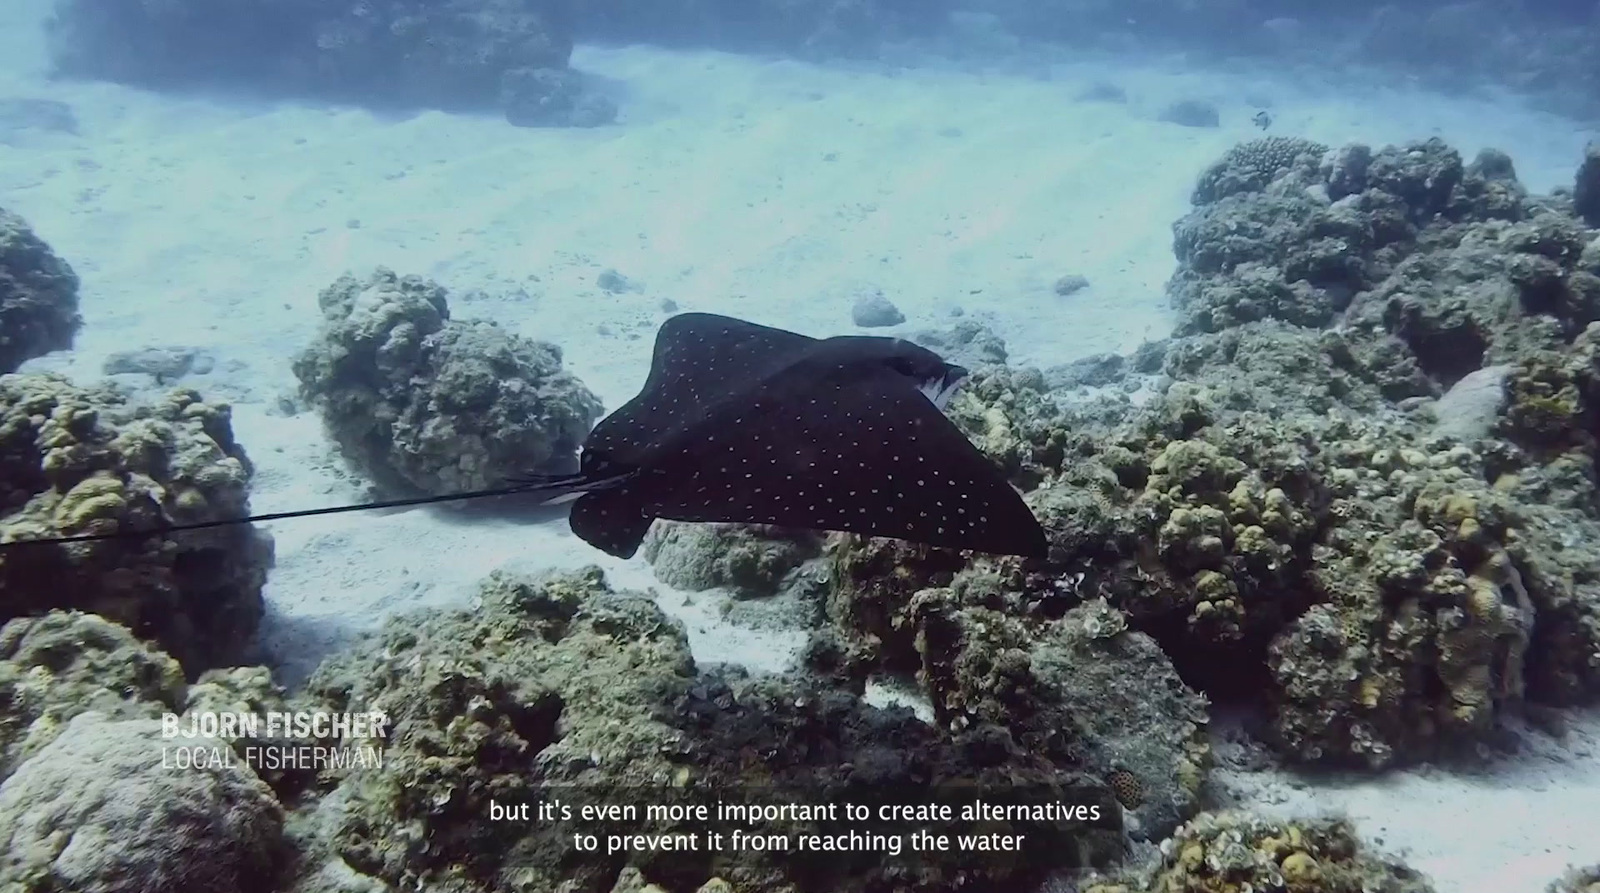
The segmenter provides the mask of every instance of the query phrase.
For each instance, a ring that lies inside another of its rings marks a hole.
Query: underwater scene
[[[0,5],[0,893],[1600,893],[1600,61],[1600,8],[1593,3],[1226,0],[5,0]]]

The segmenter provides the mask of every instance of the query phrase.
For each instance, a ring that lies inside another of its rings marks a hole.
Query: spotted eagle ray
[[[840,336],[818,339],[729,317],[687,312],[668,319],[657,334],[651,368],[641,393],[599,422],[584,441],[576,474],[523,476],[496,488],[131,530],[4,542],[2,547],[157,535],[243,523],[519,494],[536,494],[547,504],[572,502],[569,523],[575,535],[614,557],[632,558],[655,518],[694,522],[734,522],[853,533],[986,553],[1044,557],[1047,537],[1030,509],[1002,473],[942,412],[968,371],[905,339],[875,336]]]

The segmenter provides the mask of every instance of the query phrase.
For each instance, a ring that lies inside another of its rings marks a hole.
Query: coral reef
[[[688,688],[693,670],[684,633],[645,598],[610,592],[597,570],[535,582],[493,575],[483,586],[479,611],[395,619],[372,645],[329,659],[312,678],[308,693],[338,710],[384,710],[393,724],[387,745],[386,772],[351,774],[341,792],[347,803],[332,842],[336,854],[357,870],[396,884],[408,876],[462,890],[554,889],[570,875],[580,889],[602,889],[600,873],[621,867],[583,862],[541,824],[485,821],[490,801],[534,803],[544,784],[667,785],[674,779],[676,735],[660,713]]]
[[[1050,703],[1050,710],[1073,723],[1087,762],[1114,787],[1136,837],[1163,837],[1198,808],[1203,781],[1211,762],[1206,701],[1181,681],[1162,649],[1147,635],[1126,628],[1126,618],[1103,600],[1094,600],[1075,608],[1041,634],[1031,648],[1031,673]]]
[[[1596,23],[1588,16],[1568,16],[1560,7],[1541,7],[1537,13],[1522,17],[1506,17],[1510,5],[1498,1],[1485,3],[1451,3],[1414,6],[1374,3],[1337,28],[1353,39],[1350,51],[1374,63],[1400,71],[1418,82],[1433,86],[1498,83],[1518,89],[1540,106],[1583,118],[1594,113],[1597,81],[1594,71],[1575,63],[1571,53],[1596,39]],[[1298,53],[1313,45],[1326,46],[1329,37],[1321,27],[1283,49]]]
[[[848,676],[865,675],[875,668],[896,674],[919,671],[922,662],[916,646],[916,631],[908,611],[913,597],[924,588],[949,587],[966,564],[961,554],[896,540],[868,539],[852,536],[831,536],[826,546],[831,585],[827,595],[826,613],[839,639],[825,646],[831,668]]]
[[[1398,861],[1368,851],[1347,822],[1331,820],[1274,820],[1243,812],[1230,811],[1198,815],[1162,844],[1160,861],[1147,869],[1130,871],[1118,878],[1097,880],[1080,888],[1086,893],[1210,893],[1238,890],[1279,890],[1294,893],[1431,893],[1433,888],[1423,876]]]
[[[446,0],[420,5],[394,0],[328,3],[317,0],[237,0],[221,6],[197,0],[133,3],[108,0],[67,0],[58,4],[52,57],[65,71],[144,82],[188,81],[209,72],[255,83],[307,85],[324,93],[362,94],[402,102],[411,97],[492,98],[493,78],[516,69],[561,70],[574,39],[609,44],[643,43],[875,58],[886,52],[926,52],[929,42],[954,55],[1001,50],[1017,55],[1020,43],[1047,41],[1110,49],[1159,46],[1201,58],[1245,54],[1265,64],[1294,65],[1319,56],[1341,66],[1379,67],[1450,91],[1468,85],[1514,87],[1561,111],[1593,114],[1600,78],[1583,60],[1585,51],[1600,39],[1600,27],[1575,7],[1549,3],[1528,7],[1506,2],[1401,4],[1365,2],[1310,9],[1264,0],[1232,0],[1223,4],[1152,0],[990,0],[972,11],[945,0],[598,0],[572,4],[549,0]],[[1123,101],[1122,91],[1097,84],[1091,99]]]
[[[194,391],[178,390],[146,403],[135,403],[111,388],[79,388],[56,376],[9,375],[0,381],[0,539],[25,540],[57,535],[145,529],[248,515],[250,462],[232,435],[228,405],[204,402]],[[94,612],[119,623],[176,657],[191,676],[213,666],[237,663],[263,614],[261,591],[272,553],[270,536],[246,524],[166,535],[13,548],[0,553],[0,619],[72,608]]]
[[[714,46],[734,51],[753,50],[798,52],[807,55],[873,56],[885,42],[936,33],[945,25],[952,3],[948,0],[750,0],[684,0],[670,3],[657,0],[591,0],[573,7],[573,29],[581,38],[610,42],[636,42]]]
[[[269,788],[246,766],[207,760],[178,772],[164,763],[176,747],[161,736],[161,722],[147,719],[112,720],[91,711],[73,718],[53,741],[43,747],[0,784],[0,845],[9,855],[0,869],[0,886],[23,893],[44,893],[66,889],[95,893],[129,890],[168,890],[181,893],[268,893],[276,889],[284,858],[282,810]],[[202,751],[223,746],[213,739],[186,739],[184,745]]]
[[[999,461],[1011,477],[1026,490],[1036,486],[1048,472],[1059,465],[1072,433],[1050,425],[1058,412],[1048,396],[1048,388],[1043,375],[1036,370],[997,366],[975,369],[946,407],[946,412],[985,453]]]
[[[1438,140],[1374,151],[1359,145],[1332,151],[1294,140],[1261,140],[1236,148],[1201,178],[1194,211],[1174,227],[1179,266],[1170,286],[1184,335],[1099,372],[1106,392],[1074,400],[1032,369],[981,368],[949,407],[952,417],[1023,489],[1052,540],[1047,563],[977,562],[934,550],[845,538],[836,542],[830,613],[838,639],[832,653],[849,675],[929,669],[911,658],[922,621],[909,606],[990,567],[992,580],[964,598],[993,613],[982,621],[950,621],[955,643],[974,622],[991,638],[1019,622],[1008,648],[1025,655],[1038,645],[1038,623],[1098,597],[1160,643],[1185,681],[1212,697],[1265,710],[1278,748],[1295,759],[1373,767],[1474,751],[1520,703],[1571,704],[1600,696],[1599,496],[1594,483],[1597,318],[1592,240],[1563,197],[1527,195],[1504,155],[1487,150],[1469,165]],[[936,680],[935,694],[967,691]]]
[[[22,218],[0,207],[0,374],[15,372],[24,361],[52,351],[70,348],[82,321],[78,311],[78,278],[69,265],[52,252],[48,245],[37,237]]]
[[[581,73],[565,68],[547,67],[537,68],[522,67],[507,70],[501,78],[500,101],[507,121],[515,126],[530,127],[595,127],[612,123],[617,117],[618,109],[615,103],[589,87]]]
[[[509,2],[505,0],[451,0],[419,6],[400,0],[366,0],[362,4],[323,6],[298,24],[307,31],[293,49],[312,63],[308,86],[342,94],[445,108],[492,103],[509,78],[530,70],[565,70],[573,47],[560,6],[549,2]]]
[[[1360,326],[1403,338],[1425,367],[1454,361],[1472,369],[1487,347],[1491,327],[1505,339],[1522,333],[1548,307],[1569,304],[1568,326],[1591,314],[1588,282],[1562,283],[1558,271],[1575,266],[1582,246],[1569,218],[1527,200],[1505,155],[1487,150],[1469,166],[1439,140],[1374,153],[1360,145],[1323,155],[1315,143],[1268,137],[1238,146],[1205,174],[1195,192],[1196,209],[1175,225],[1175,249],[1181,267],[1170,288],[1182,315],[1179,334],[1216,331],[1270,317],[1303,326],[1325,327],[1348,308]],[[1472,319],[1457,319],[1470,302]]]
[[[1590,144],[1586,149],[1584,159],[1577,171],[1574,182],[1573,196],[1574,210],[1584,222],[1593,227],[1600,227],[1600,144]]]
[[[269,670],[258,666],[208,670],[196,682],[186,685],[182,669],[172,657],[137,639],[125,628],[90,613],[54,611],[38,617],[16,618],[0,629],[0,702],[8,705],[0,716],[0,781],[57,737],[72,718],[91,711],[109,720],[160,718],[163,714],[192,714],[198,711],[235,714],[289,711],[292,702],[273,681]],[[282,796],[289,797],[316,782],[316,773],[291,764],[282,767],[257,766],[258,775]],[[237,751],[261,741],[226,739]]]
[[[915,674],[940,727],[957,731],[989,724],[1001,727],[1031,753],[1061,766],[1082,767],[1118,790],[1132,835],[1157,839],[1197,810],[1200,789],[1210,764],[1205,701],[1180,679],[1168,658],[1150,636],[1131,630],[1125,614],[1101,599],[1080,604],[1081,576],[1068,576],[1034,588],[1014,560],[964,567],[959,554],[889,541],[840,536],[830,542],[833,586],[827,604],[834,631],[814,641],[806,659],[817,670],[860,679],[874,670]]]
[[[1600,316],[1600,285],[1584,256],[1590,239],[1559,198],[1527,196],[1505,155],[1487,149],[1469,166],[1438,140],[1374,152],[1355,145],[1237,199],[1243,212],[1266,214],[1288,192],[1310,200],[1354,207],[1364,231],[1394,234],[1353,254],[1359,269],[1338,336],[1383,347],[1382,351],[1347,351],[1342,365],[1363,367],[1386,401],[1378,406],[1340,394],[1337,403],[1350,408],[1389,410],[1390,403],[1450,388],[1434,408],[1435,426],[1385,410],[1364,425],[1299,423],[1322,444],[1321,457],[1305,457],[1328,501],[1311,572],[1316,591],[1326,595],[1274,649],[1274,665],[1288,696],[1313,713],[1304,725],[1327,733],[1339,713],[1350,725],[1336,749],[1365,751],[1371,761],[1388,761],[1388,747],[1371,742],[1373,721],[1388,727],[1377,738],[1408,738],[1416,729],[1485,732],[1497,707],[1520,700],[1528,677],[1538,699],[1565,703],[1596,690],[1594,616],[1600,605],[1583,573],[1564,572],[1577,539],[1554,537],[1551,500],[1517,493],[1556,472],[1574,493],[1562,522],[1572,530],[1595,530],[1594,484],[1566,479],[1573,450],[1592,460],[1592,436],[1579,382],[1592,374],[1591,322]],[[1273,287],[1305,285],[1292,261],[1319,240],[1311,234],[1293,244],[1249,249],[1290,261],[1265,264]],[[1219,270],[1179,270],[1177,287],[1228,277]],[[1532,455],[1480,440],[1494,426]],[[1331,311],[1344,306],[1344,292],[1313,288]],[[1440,693],[1433,707],[1384,705],[1424,698],[1429,690]],[[1289,739],[1306,741],[1288,719],[1279,730]],[[1305,742],[1299,753],[1316,758],[1324,746]],[[1339,708],[1354,690],[1361,709]]]
[[[1561,702],[1596,690],[1594,614],[1600,607],[1581,574],[1562,573],[1574,544],[1551,538],[1548,500],[1519,498],[1507,462],[1532,482],[1548,469],[1482,439],[1501,417],[1523,432],[1561,430],[1581,442],[1577,388],[1528,367],[1586,342],[1576,337],[1599,312],[1582,258],[1583,230],[1557,200],[1526,196],[1504,155],[1487,150],[1470,166],[1437,140],[1374,152],[1358,145],[1318,156],[1312,147],[1262,141],[1237,148],[1202,179],[1195,212],[1175,227],[1180,266],[1171,288],[1192,333],[1227,328],[1169,346],[1166,369],[1178,381],[1131,422],[1143,438],[1122,438],[1117,474],[1145,485],[1123,516],[1154,535],[1155,553],[1109,583],[1107,594],[1171,645],[1181,668],[1198,679],[1195,637],[1246,642],[1252,665],[1264,644],[1278,744],[1296,757],[1381,765],[1435,754],[1444,743],[1482,740],[1499,714],[1528,695]],[[1596,520],[1592,484],[1581,499],[1563,523],[1592,530]],[[1177,612],[1189,613],[1181,634],[1172,623]],[[1248,691],[1251,667],[1235,664]],[[1563,647],[1540,647],[1547,635]]]
[[[762,595],[775,593],[789,573],[820,553],[820,540],[814,533],[738,524],[698,524],[658,520],[648,533],[642,547],[645,558],[652,564],[656,577],[669,586],[688,591],[698,591],[727,586],[739,594]]]
[[[603,106],[578,95],[581,85],[567,76],[572,42],[562,4],[519,0],[449,0],[421,5],[400,0],[364,0],[358,3],[324,3],[313,0],[241,0],[221,5],[204,2],[123,3],[104,0],[64,0],[56,4],[50,30],[51,60],[60,73],[159,87],[218,83],[368,102],[387,107],[486,108],[505,100],[504,110],[521,119],[535,93],[546,102],[540,123],[594,123],[581,117]]]
[[[293,361],[304,395],[318,406],[327,427],[345,455],[384,491],[405,494],[431,494],[485,488],[530,471],[566,469],[574,464],[578,447],[601,411],[598,399],[563,366],[559,347],[508,333],[491,322],[450,320],[445,289],[429,281],[379,269],[363,280],[345,275],[318,295],[325,321],[317,339]]]
[[[677,706],[679,728],[686,728],[702,789],[722,797],[758,803],[772,802],[890,804],[946,803],[957,809],[977,798],[994,803],[1063,802],[1098,810],[1106,821],[1027,825],[1028,845],[999,859],[979,853],[958,851],[844,852],[817,858],[802,853],[743,859],[717,871],[734,889],[871,892],[892,883],[909,890],[1028,889],[1052,870],[1103,867],[1121,855],[1123,849],[1114,792],[1083,765],[1067,766],[1048,760],[1000,725],[976,721],[954,731],[937,731],[915,718],[907,707],[879,710],[867,706],[855,695],[835,687],[772,677],[751,679],[708,672]],[[842,831],[904,833],[917,825],[870,822],[795,822],[762,823],[760,831],[792,834]],[[931,830],[969,832],[974,826],[958,822]],[[1007,827],[1005,822],[983,823],[988,832]]]
[[[996,581],[979,572],[959,576],[948,589],[923,589],[912,598],[907,610],[921,660],[920,680],[932,699],[937,722],[959,730],[979,722],[1003,725],[1028,751],[1064,765],[1082,764],[1114,787],[1127,816],[1129,832],[1141,838],[1160,838],[1198,809],[1200,789],[1209,766],[1206,703],[1179,679],[1167,657],[1149,636],[1129,630],[1122,614],[1100,599],[1077,607],[1056,621],[1033,627],[996,609]]]
[[[1233,0],[1203,3],[1169,0],[992,0],[982,7],[993,20],[992,28],[1025,43],[1044,42],[1113,51],[1116,47],[1138,46],[1150,51],[1176,52],[1222,64],[1248,59],[1257,66],[1290,66],[1311,60],[1381,72],[1383,77],[1421,84],[1441,92],[1479,86],[1514,90],[1535,106],[1582,119],[1594,115],[1600,95],[1600,75],[1582,61],[1583,49],[1600,41],[1600,28],[1586,8],[1554,4],[1526,5],[1510,0],[1400,4],[1378,0],[1359,0],[1334,7],[1287,4],[1273,0]]]
[[[1191,197],[1194,205],[1208,205],[1231,195],[1264,190],[1279,177],[1295,170],[1299,164],[1315,165],[1320,162],[1329,147],[1313,141],[1292,137],[1265,137],[1236,145],[1202,173]]]
[[[969,368],[984,365],[1004,364],[1008,357],[1007,348],[1003,340],[985,325],[973,320],[960,320],[945,330],[923,330],[908,335],[909,339],[941,355],[946,361]]]
[[[270,765],[248,752],[286,743],[267,739],[165,738],[156,720],[174,714],[186,725],[195,712],[260,715],[299,709],[299,702],[284,695],[264,666],[209,670],[188,685],[178,662],[104,617],[73,611],[53,611],[40,616],[13,619],[0,628],[0,765],[0,801],[26,808],[0,817],[0,837],[27,856],[0,867],[6,890],[33,891],[146,889],[197,890],[275,890],[291,846],[279,841],[283,819],[274,795],[286,803],[323,781],[314,767],[286,763]],[[189,846],[213,849],[220,860],[213,868],[175,879]],[[195,765],[175,763],[178,748],[200,758]],[[82,807],[61,808],[62,798],[85,797]],[[93,724],[92,730],[72,739],[79,720]],[[63,775],[97,776],[60,786]],[[106,852],[82,852],[103,848],[108,835],[118,842]],[[168,834],[185,838],[173,845],[162,845]],[[65,849],[54,840],[61,835],[74,839]],[[115,770],[108,779],[101,764],[106,760]],[[117,808],[101,807],[102,798],[117,801]],[[15,790],[5,782],[15,774],[20,777]]]
[[[1567,873],[1564,877],[1550,884],[1547,888],[1546,893],[1600,893],[1600,865],[1583,868],[1576,868]]]
[[[948,736],[916,720],[908,710],[876,710],[845,690],[792,679],[695,671],[684,631],[644,596],[611,591],[597,568],[533,579],[494,575],[485,581],[477,610],[397,619],[373,642],[327,662],[312,679],[310,695],[334,709],[383,709],[394,723],[384,773],[348,773],[331,796],[340,803],[329,852],[358,871],[392,884],[408,879],[457,891],[648,889],[648,882],[679,888],[864,891],[914,872],[918,891],[955,890],[966,879],[1018,880],[1040,874],[1038,860],[988,861],[955,854],[891,865],[880,853],[828,854],[680,851],[585,856],[570,847],[576,820],[485,822],[490,802],[511,803],[702,802],[702,798],[815,803],[923,789],[946,780],[1027,782],[1077,803],[1112,805],[1111,788],[1095,779],[1043,763],[991,724]],[[1048,854],[1053,864],[1104,864],[1121,849],[1114,822],[1078,830]],[[586,831],[648,833],[669,826],[643,819],[589,823]],[[793,833],[815,825],[785,820],[767,830]]]
[[[261,666],[241,666],[207,671],[188,687],[180,722],[193,722],[201,713],[264,716],[273,713],[282,714],[314,706],[298,694],[291,696],[275,682],[269,669]],[[254,737],[244,732],[236,735],[219,729],[219,739],[233,748],[240,759],[250,761],[257,775],[273,789],[283,803],[293,803],[305,791],[314,787],[332,785],[337,779],[337,770],[318,766],[312,761],[290,759],[290,751],[303,745],[340,746],[346,743],[336,739],[320,741],[313,738],[299,739],[279,735]],[[270,751],[279,755],[269,759],[260,756]]]
[[[9,776],[22,762],[55,739],[71,718],[91,710],[110,720],[156,718],[162,713],[181,711],[187,692],[181,667],[171,657],[138,640],[126,629],[90,613],[54,611],[41,616],[13,619],[0,628],[0,702],[6,705],[0,720],[0,781]]]

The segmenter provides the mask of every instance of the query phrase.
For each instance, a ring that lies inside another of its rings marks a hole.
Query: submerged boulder
[[[21,217],[0,207],[0,374],[14,372],[25,361],[52,351],[69,349],[82,322],[78,310],[79,280],[71,267],[38,238]]]
[[[559,347],[512,334],[490,321],[450,319],[446,290],[430,281],[381,269],[362,280],[346,275],[318,295],[325,321],[317,338],[293,362],[304,396],[318,407],[327,428],[346,457],[386,492],[407,495],[441,493],[486,488],[527,472],[571,470],[579,447],[602,409],[597,397],[564,367]]]
[[[175,893],[272,893],[289,857],[283,841],[283,810],[268,787],[244,763],[209,760],[179,770],[166,765],[175,746],[161,735],[161,723],[152,719],[110,720],[92,711],[72,719],[56,739],[30,758],[0,786],[0,846],[9,856],[0,867],[0,887],[30,893],[67,889],[89,893],[159,890]],[[215,739],[187,739],[183,745],[199,751],[227,746]]]

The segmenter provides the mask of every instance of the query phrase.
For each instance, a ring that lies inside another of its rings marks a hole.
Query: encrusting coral
[[[23,763],[0,786],[0,841],[9,856],[0,867],[0,887],[19,893],[50,893],[54,891],[169,890],[190,893],[271,893],[278,888],[288,854],[283,842],[283,810],[268,786],[243,762],[206,761],[178,772],[169,763],[172,745],[156,719],[112,720],[96,712],[84,712],[67,723],[58,736]],[[184,742],[193,747],[221,746],[219,741],[202,737]]]
[[[95,615],[78,612],[54,611],[40,616],[15,618],[0,628],[0,703],[7,705],[0,717],[0,781],[56,737],[73,717],[92,710],[110,719],[156,718],[163,712],[182,711],[187,692],[181,667],[170,656],[135,638],[127,629]]]

